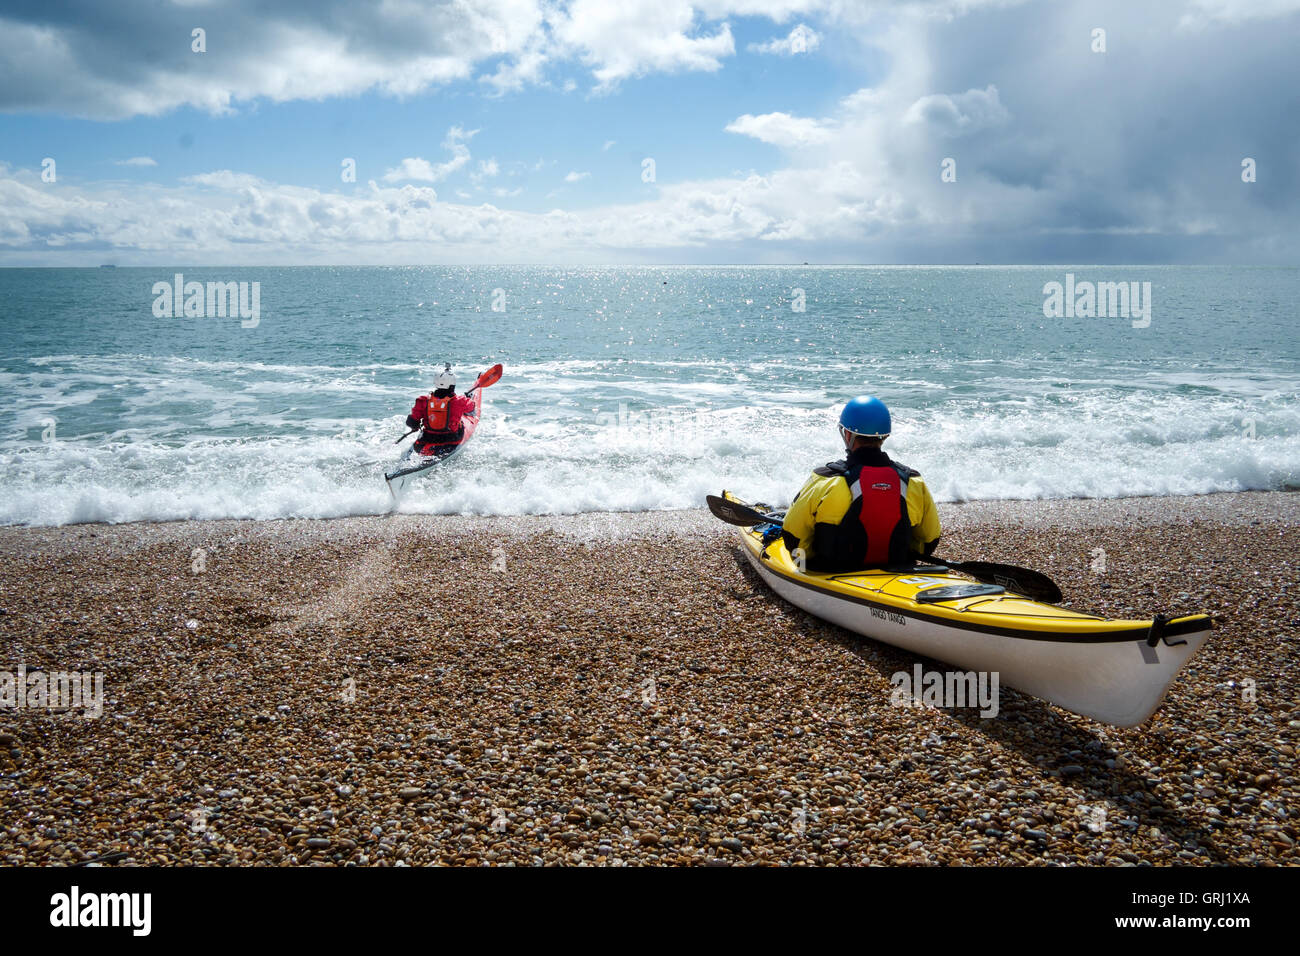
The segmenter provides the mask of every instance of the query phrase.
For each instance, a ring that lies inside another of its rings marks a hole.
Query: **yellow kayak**
[[[1179,671],[1207,640],[1213,622],[1206,613],[1140,620],[1111,619],[1037,601],[999,585],[980,584],[939,565],[830,574],[802,571],[778,535],[765,535],[773,525],[758,525],[740,529],[743,552],[766,583],[782,598],[816,616],[873,639],[971,671],[998,674],[998,682],[1087,717],[1120,727],[1137,726],[1154,713]],[[739,498],[724,492],[725,500],[745,505]]]

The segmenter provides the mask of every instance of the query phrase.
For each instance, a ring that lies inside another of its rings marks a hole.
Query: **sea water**
[[[529,267],[0,269],[3,407],[0,411],[0,522],[33,524],[174,519],[316,517],[385,513],[396,507],[382,478],[413,400],[450,361],[464,390],[479,371],[501,361],[505,376],[485,393],[484,421],[468,448],[407,491],[399,510],[429,513],[517,514],[698,507],[721,488],[773,503],[787,502],[813,467],[841,455],[835,424],[840,406],[855,394],[876,393],[894,412],[890,454],[922,472],[938,500],[1174,495],[1300,485],[1300,269],[1252,267],[739,267]],[[1072,291],[1097,283],[1138,284],[1146,314],[1123,315],[1098,304],[1053,311],[1052,284]],[[216,312],[201,294],[188,312],[160,295],[178,283],[240,283],[257,316]]]

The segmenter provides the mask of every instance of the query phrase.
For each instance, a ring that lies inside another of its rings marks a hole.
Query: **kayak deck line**
[[[944,607],[940,604],[929,605],[930,610],[923,611],[907,607],[905,603],[916,604],[911,599],[888,596],[889,601],[875,600],[839,591],[828,590],[823,584],[832,582],[832,576],[805,575],[809,580],[801,580],[799,574],[791,574],[772,564],[770,557],[761,559],[765,570],[797,586],[844,601],[965,630],[1035,641],[1093,643],[1119,643],[1147,639],[1153,623],[1139,620],[1123,621],[1075,612],[1081,620],[1072,621],[1067,617],[1017,612],[1014,617],[1042,620],[1071,629],[1048,631],[1039,629],[1008,627],[989,622],[976,622],[947,616],[963,614],[962,609]],[[1210,628],[1211,621],[1208,615],[1194,614],[1173,620],[1164,628],[1163,635],[1176,637]],[[1088,621],[1129,625],[1105,630],[1084,630]],[[888,572],[892,581],[905,576],[896,572]],[[1000,612],[998,616],[1012,617],[1009,612]],[[883,594],[883,588],[876,588],[874,592]],[[1031,603],[1028,598],[1012,598]],[[856,584],[848,586],[869,590]],[[751,553],[758,553],[751,545]],[[844,582],[833,581],[844,586]]]
[[[972,596],[968,598],[952,598],[939,602],[925,602],[933,605],[944,604],[960,601],[968,601],[972,602],[960,607],[951,608],[954,612],[962,613],[981,606],[985,603],[1007,600],[1020,603],[1028,602],[1037,605],[1025,596],[1009,591],[1003,594],[983,596]],[[872,572],[854,572],[828,575],[826,579],[841,585],[877,593],[883,593],[883,589],[851,579]],[[1007,610],[997,612],[1002,616],[1051,621],[1060,621],[1062,616],[1054,614],[1040,614],[1018,610]],[[1114,619],[1069,609],[1081,618],[1099,621],[1109,621]],[[889,583],[903,576],[900,572]]]

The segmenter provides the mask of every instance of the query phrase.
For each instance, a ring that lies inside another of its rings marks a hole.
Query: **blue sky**
[[[355,157],[360,181],[379,176],[411,155],[437,162],[450,158],[441,144],[452,126],[478,131],[470,144],[475,157],[496,160],[501,170],[493,183],[471,181],[474,163],[444,182],[480,197],[496,187],[525,188],[509,206],[543,212],[552,207],[545,194],[562,188],[566,209],[644,197],[640,163],[647,155],[678,178],[711,178],[768,167],[781,160],[777,147],[725,132],[725,126],[739,114],[824,108],[860,87],[871,72],[867,65],[822,56],[797,59],[749,52],[745,46],[790,33],[763,19],[743,18],[731,22],[737,52],[729,68],[712,73],[653,74],[622,85],[616,93],[594,93],[590,74],[567,65],[557,69],[546,87],[530,86],[508,96],[488,95],[477,81],[461,81],[401,99],[372,91],[324,100],[254,101],[219,116],[191,107],[119,120],[87,120],[49,112],[15,113],[0,119],[5,135],[5,163],[38,167],[44,155],[56,156],[66,178],[86,181],[107,178],[178,185],[186,177],[221,169],[239,170],[272,181],[324,189],[340,188],[339,158]],[[116,161],[147,155],[158,167],[120,167]],[[564,181],[572,171],[590,173],[579,190]],[[25,155],[13,150],[22,143],[30,146]]]
[[[1296,108],[1300,0],[1159,0],[1150,4],[1017,0],[724,0],[603,3],[595,0],[489,0],[467,4],[330,2],[294,4],[176,2],[8,6],[0,16],[0,265],[462,262],[1296,262],[1300,132]],[[339,178],[344,157],[356,159],[356,183]],[[206,29],[206,52],[191,51],[194,26]],[[956,182],[941,182],[941,161],[954,159]],[[1241,181],[1243,159],[1256,161],[1256,182]],[[41,178],[46,157],[55,159],[56,179]],[[655,181],[641,178],[645,158],[655,161]]]

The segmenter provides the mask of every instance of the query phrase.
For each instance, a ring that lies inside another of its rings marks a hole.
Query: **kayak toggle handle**
[[[1154,647],[1163,640],[1167,646],[1176,646],[1188,643],[1184,640],[1171,641],[1164,633],[1166,627],[1171,621],[1192,616],[1188,614],[1155,614],[1146,641],[1147,646]]]

